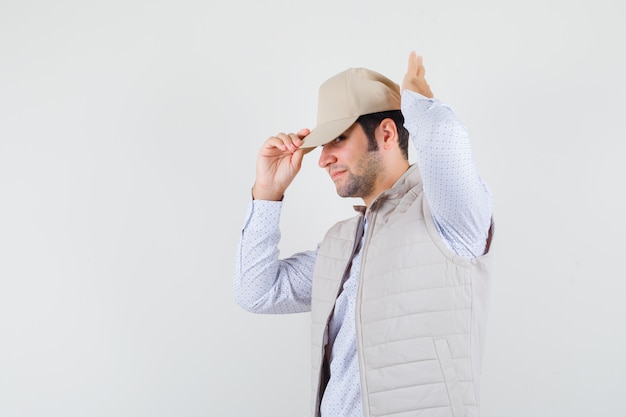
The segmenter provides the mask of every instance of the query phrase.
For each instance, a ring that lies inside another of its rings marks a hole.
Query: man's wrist
[[[268,190],[255,186],[251,189],[252,199],[255,200],[278,201],[282,201],[284,196],[284,192],[277,192],[272,190]]]

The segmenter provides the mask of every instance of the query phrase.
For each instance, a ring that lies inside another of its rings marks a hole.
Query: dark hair
[[[378,149],[378,147],[375,136],[375,130],[384,119],[389,118],[395,122],[398,133],[398,143],[404,157],[408,160],[408,145],[409,133],[404,126],[404,118],[400,110],[392,110],[362,115],[357,119],[356,123],[359,123],[363,129],[368,139],[369,146],[367,151],[374,151]]]

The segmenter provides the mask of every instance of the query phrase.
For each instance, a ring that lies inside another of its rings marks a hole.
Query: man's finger
[[[412,75],[416,75],[419,67],[419,64],[417,59],[418,55],[415,51],[411,51],[409,55],[408,62],[407,74]]]
[[[303,139],[310,134],[310,129],[306,128],[305,128],[298,130],[297,136],[301,139]]]
[[[416,73],[419,78],[425,78],[425,68],[423,65],[423,57],[420,55],[419,54],[416,58],[417,66],[417,71]]]
[[[268,139],[264,144],[264,148],[268,149],[275,148],[279,149],[279,150],[283,151],[287,150],[287,148],[284,143],[279,137],[273,136]]]

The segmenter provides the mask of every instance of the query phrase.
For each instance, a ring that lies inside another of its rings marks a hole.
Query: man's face
[[[368,139],[360,124],[355,123],[339,137],[323,146],[319,161],[319,166],[326,169],[335,184],[338,195],[342,197],[362,197],[366,203],[377,194],[377,180],[383,168],[382,160],[379,151],[368,151]]]

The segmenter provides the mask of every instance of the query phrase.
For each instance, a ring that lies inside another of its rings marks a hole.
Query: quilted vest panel
[[[379,196],[366,213],[369,226],[364,242],[356,312],[357,339],[364,416],[478,417],[478,382],[483,345],[489,288],[489,254],[470,261],[451,253],[440,238],[424,197],[416,167],[412,167],[392,188]],[[320,247],[314,274],[312,300],[312,409],[314,417],[319,415],[319,403],[327,378],[324,363],[327,327],[345,272],[349,267],[361,216],[338,223],[328,231]]]

